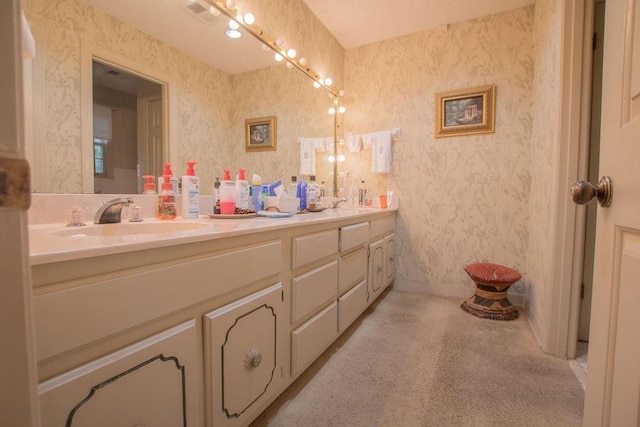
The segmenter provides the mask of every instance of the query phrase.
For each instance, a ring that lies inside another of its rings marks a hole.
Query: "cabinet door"
[[[391,283],[394,279],[395,272],[394,253],[394,248],[395,236],[394,234],[384,237],[384,244],[385,266],[384,270],[385,274],[385,287]]]
[[[205,367],[207,399],[208,425],[246,425],[281,386],[283,374],[283,354],[279,354],[278,324],[284,321],[282,311],[282,285],[278,283],[270,287],[205,315]]]
[[[199,424],[198,393],[198,373],[196,352],[199,347],[194,319],[40,384],[38,388],[42,417],[42,426],[102,427],[144,425],[151,426],[190,426]]]
[[[385,281],[384,270],[385,261],[384,256],[384,240],[381,239],[369,245],[369,263],[368,286],[368,302],[372,302],[383,290]]]

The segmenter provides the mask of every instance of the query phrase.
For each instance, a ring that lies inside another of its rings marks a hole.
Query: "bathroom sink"
[[[146,234],[154,234],[180,232],[200,229],[210,226],[206,223],[190,222],[142,222],[136,223],[128,222],[124,223],[93,225],[78,227],[72,227],[54,231],[51,234],[63,237],[72,236],[95,236],[99,237],[120,236]]]

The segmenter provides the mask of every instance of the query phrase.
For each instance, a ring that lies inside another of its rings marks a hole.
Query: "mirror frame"
[[[108,50],[99,47],[81,39],[81,121],[82,125],[81,136],[81,147],[82,169],[81,173],[82,185],[82,192],[93,194],[95,189],[94,171],[93,134],[93,72],[92,64],[94,60],[122,69],[128,72],[158,84],[162,86],[163,132],[162,139],[163,163],[168,161],[170,157],[169,148],[169,141],[177,137],[174,128],[171,124],[175,117],[176,111],[174,87],[171,77],[134,61],[119,56]]]

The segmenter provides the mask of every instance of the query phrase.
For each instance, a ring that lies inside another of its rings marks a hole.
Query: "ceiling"
[[[303,0],[318,18],[346,49],[401,36],[439,26],[468,20],[526,6],[535,2],[533,0],[376,0]]]
[[[246,35],[240,39],[233,40],[223,36],[229,21],[222,16],[216,18],[209,13],[206,1],[197,0],[83,0],[88,4],[137,28],[201,61],[211,65],[229,74],[235,74],[268,66],[273,64],[273,54],[263,51],[253,37]],[[363,0],[303,0],[312,11],[346,49],[408,34],[442,25],[481,17],[532,4],[534,0]],[[237,54],[250,49],[251,55]]]

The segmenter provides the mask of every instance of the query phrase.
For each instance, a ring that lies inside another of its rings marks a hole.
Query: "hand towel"
[[[372,134],[372,173],[389,173],[391,170],[391,162],[392,158],[391,147],[391,131],[381,131]]]
[[[315,175],[315,153],[317,149],[323,149],[325,138],[307,138],[301,137],[297,140],[300,144],[300,168],[299,175]]]
[[[348,134],[346,140],[347,138],[347,145],[349,152],[360,152],[361,150],[361,136],[356,134]]]

